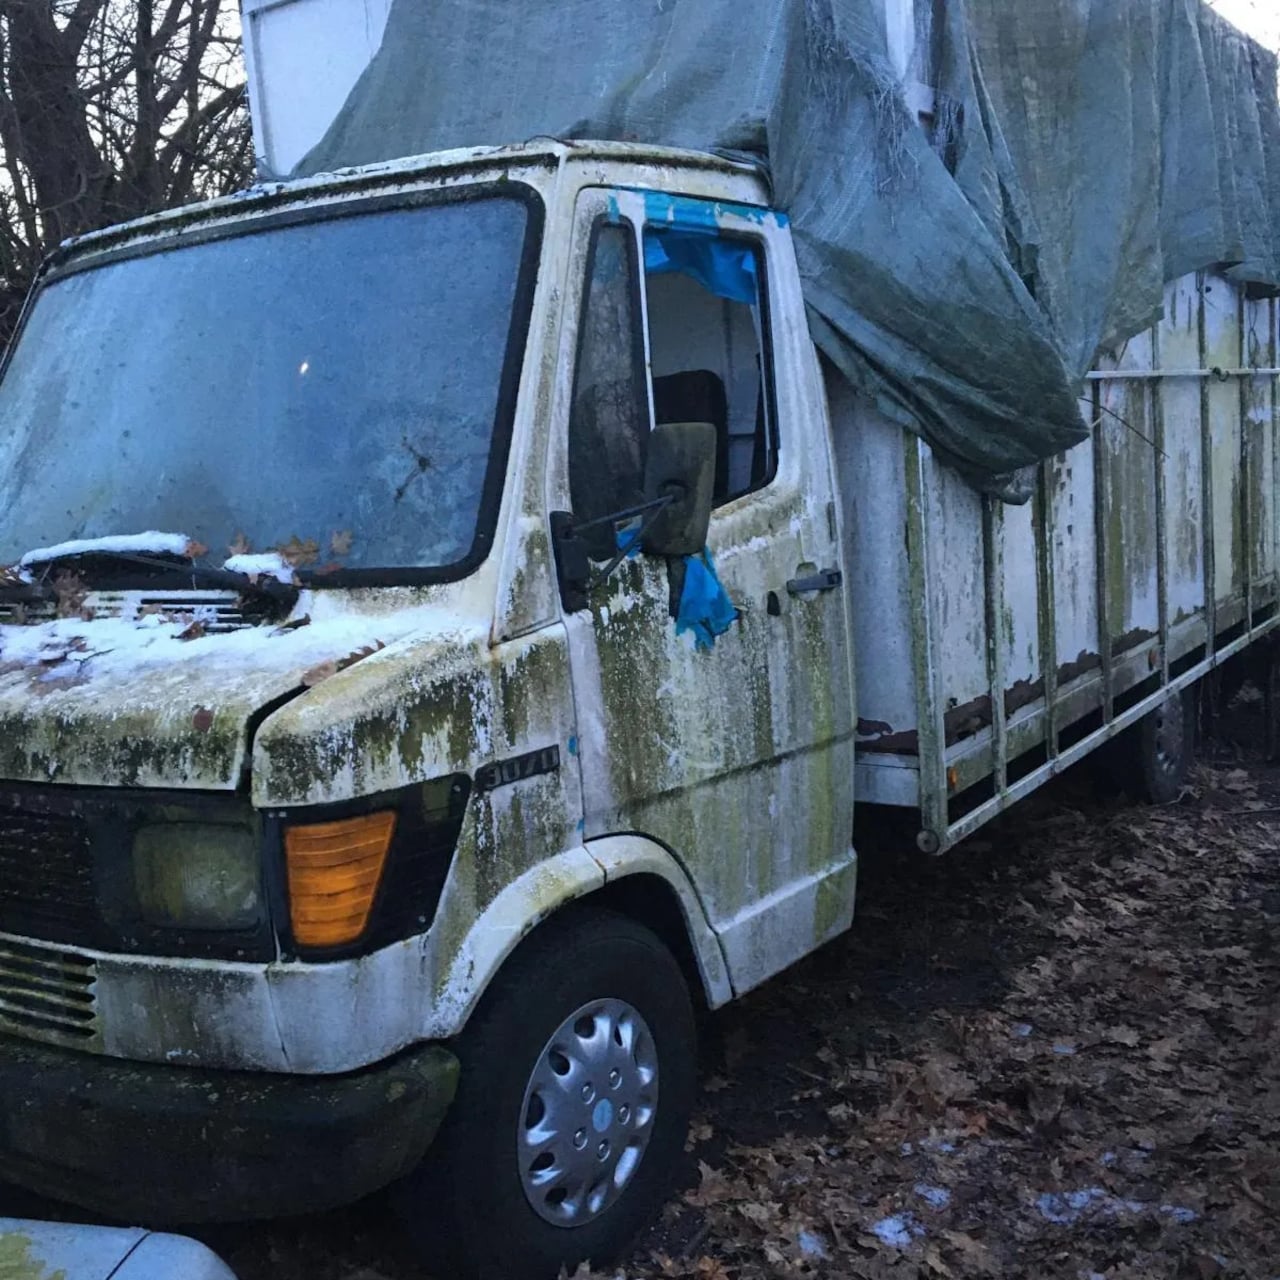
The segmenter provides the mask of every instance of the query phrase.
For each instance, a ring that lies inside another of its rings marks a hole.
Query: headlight
[[[262,915],[259,848],[256,836],[250,830],[236,826],[177,822],[143,826],[136,832],[133,848],[133,876],[138,910],[145,922],[158,926],[192,929],[229,930],[249,928],[259,923]]]

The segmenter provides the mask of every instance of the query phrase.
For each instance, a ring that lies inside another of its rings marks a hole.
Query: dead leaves
[[[737,1013],[686,1148],[700,1156],[696,1183],[679,1203],[680,1220],[698,1223],[694,1257],[641,1253],[625,1270],[626,1277],[691,1277],[703,1255],[738,1280],[817,1276],[910,1278],[1104,1274],[1113,1277],[1268,1274],[1267,1224],[1280,1196],[1280,1017],[1264,1012],[1280,985],[1280,953],[1248,919],[1280,899],[1280,820],[1241,843],[1241,822],[1256,823],[1243,778],[1230,776],[1236,818],[1213,806],[1211,781],[1200,813],[1129,810],[1118,818],[1061,808],[994,843],[978,868],[957,856],[928,886],[871,883],[844,959],[830,955],[749,998]],[[883,1000],[886,973],[912,952],[921,913],[932,922],[920,945],[936,992],[998,952],[1002,967],[996,992],[953,1008],[935,994],[918,1011],[919,979],[906,960]],[[755,1146],[734,1143],[749,1115]],[[845,992],[876,989],[851,1011]],[[781,1097],[767,1081],[780,1075],[790,1083]],[[801,1033],[823,1027],[826,1042]]]
[[[85,604],[88,594],[87,586],[79,575],[69,570],[61,570],[55,575],[52,585],[56,600],[56,616],[60,619],[80,618],[89,621],[93,615]]]
[[[692,1205],[704,1208],[733,1198],[734,1193],[723,1173],[710,1167],[705,1161],[699,1161],[698,1165],[700,1182],[697,1188],[686,1193],[685,1200]]]
[[[380,641],[375,641],[370,645],[364,646],[338,659],[325,661],[307,670],[302,677],[303,686],[309,688],[314,686],[382,650],[386,646]]]
[[[319,557],[319,545],[314,539],[301,540],[295,534],[290,540],[277,548],[277,552],[285,563],[295,569],[305,568],[315,564]]]

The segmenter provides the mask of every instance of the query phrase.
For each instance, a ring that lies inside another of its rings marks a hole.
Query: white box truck
[[[638,144],[540,141],[423,156],[280,184],[85,237],[46,267],[0,383],[0,702],[0,1177],[104,1212],[154,1222],[263,1217],[336,1206],[393,1183],[430,1257],[449,1239],[472,1274],[540,1277],[616,1251],[661,1204],[696,1090],[695,1009],[720,1007],[847,929],[854,915],[854,814],[908,813],[923,849],[940,852],[1080,758],[1127,732],[1136,779],[1158,800],[1175,797],[1189,760],[1197,683],[1277,627],[1277,307],[1208,270],[1168,286],[1166,317],[1090,375],[1086,443],[1042,465],[1032,503],[1011,508],[979,495],[823,367],[809,334],[790,225],[755,168],[729,159]],[[277,20],[284,67],[312,37],[339,63],[377,31],[325,25],[334,14],[376,24],[378,5],[249,3],[259,127],[294,157],[317,138],[323,119],[287,141],[288,96],[265,71]]]

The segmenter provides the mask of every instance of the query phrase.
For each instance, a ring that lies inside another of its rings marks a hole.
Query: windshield
[[[530,293],[522,279],[531,204],[510,194],[327,217],[180,245],[57,278],[40,292],[0,386],[0,566],[33,549],[67,541],[158,531],[189,536],[218,563],[230,554],[282,550],[295,565],[332,571],[418,569],[424,578],[455,575],[484,556],[496,518]]]

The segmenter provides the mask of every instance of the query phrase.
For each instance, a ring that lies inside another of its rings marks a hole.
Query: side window
[[[656,423],[702,421],[714,424],[718,438],[714,494],[717,506],[766,485],[775,474],[777,453],[771,386],[767,375],[762,252],[750,241],[719,236],[699,228],[650,229],[645,232],[644,243],[653,398]]]
[[[569,477],[572,508],[579,522],[588,522],[642,502],[645,454],[649,425],[649,405],[645,374],[638,255],[632,226],[601,222],[596,225],[590,250],[569,429]],[[615,552],[613,532],[607,526],[584,534],[593,559],[607,559]]]

